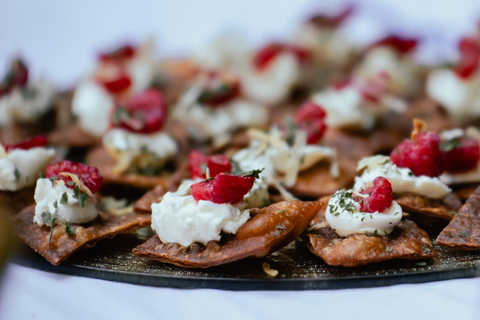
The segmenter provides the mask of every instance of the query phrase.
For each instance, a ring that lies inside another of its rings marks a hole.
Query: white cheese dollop
[[[331,197],[328,203],[325,215],[327,221],[331,228],[340,236],[345,237],[352,234],[363,233],[383,235],[387,235],[391,233],[396,225],[402,220],[402,208],[393,200],[392,204],[382,212],[366,213],[368,212],[360,212],[360,204],[347,195],[348,192],[351,195],[352,190],[344,191],[339,190]]]
[[[202,200],[197,203],[191,195],[184,196],[176,193],[167,192],[160,203],[156,203],[152,204],[152,229],[154,229],[163,243],[178,243],[183,246],[186,247],[196,242],[206,245],[209,241],[220,241],[222,231],[229,233],[235,234],[240,227],[249,219],[250,215],[249,210],[242,210],[242,205],[220,204]]]
[[[242,60],[246,57],[247,51],[247,46],[244,39],[240,35],[233,33],[226,33],[218,36],[198,47],[193,53],[193,59],[197,64],[206,69],[216,70],[229,69],[233,70],[238,68]]]
[[[368,79],[374,77],[380,73],[385,72],[390,76],[391,82],[391,91],[397,95],[409,95],[418,91],[420,87],[420,80],[418,68],[413,62],[408,54],[401,55],[391,48],[381,46],[371,50],[360,64],[360,65],[354,72],[354,78]]]
[[[52,84],[44,80],[40,80],[31,84],[28,84],[26,88],[16,88],[10,93],[0,98],[0,126],[7,125],[18,122],[23,123],[29,123],[37,120],[53,107],[53,102],[55,95],[55,90]]]
[[[96,218],[98,214],[98,212],[95,206],[96,200],[92,199],[87,200],[83,208],[74,196],[73,189],[67,187],[63,180],[57,180],[53,182],[45,178],[40,178],[37,181],[34,197],[36,204],[34,217],[33,221],[40,226],[46,225],[42,217],[42,213],[47,212],[53,216],[56,211],[57,213],[57,223],[63,223],[66,221],[70,223],[75,223],[79,224],[88,222]],[[65,192],[67,195],[67,202],[62,204],[62,197]]]
[[[377,113],[363,107],[363,98],[360,91],[353,86],[347,86],[347,87],[340,89],[329,88],[312,96],[312,101],[323,108],[327,112],[326,121],[326,125],[333,127],[347,127],[358,128],[367,130],[372,128],[374,126],[377,115]]]
[[[160,159],[164,159],[166,160],[172,158],[177,153],[178,149],[177,144],[173,138],[168,133],[160,132],[149,134],[135,133],[119,128],[115,128],[110,130],[104,135],[103,140],[104,145],[115,149],[121,152],[126,152],[138,154],[148,151]]]
[[[378,155],[362,159],[359,163],[357,170],[364,170],[361,176],[355,179],[355,189],[361,189],[365,186],[371,186],[376,177],[381,176],[387,178],[391,184],[394,193],[399,194],[409,192],[434,199],[443,199],[451,190],[447,185],[438,178],[434,178],[422,175],[423,176],[415,176],[410,169],[397,167],[396,165],[389,160],[389,157]]]
[[[72,111],[77,118],[79,126],[87,132],[98,137],[104,134],[108,130],[110,116],[114,107],[114,100],[107,90],[103,88],[100,84],[93,80],[86,80],[78,85],[74,93],[72,103]]]
[[[426,87],[428,95],[443,106],[449,114],[459,120],[466,120],[472,117],[480,117],[480,73],[474,76],[470,79],[461,79],[454,71],[446,69],[441,69],[432,72],[428,77]]]
[[[281,53],[263,70],[257,71],[253,65],[249,65],[241,68],[240,73],[242,80],[242,88],[248,97],[253,100],[268,104],[277,104],[287,99],[291,93],[292,89],[297,85],[300,79],[301,71],[301,65],[295,55],[288,53]]]
[[[16,191],[28,186],[34,185],[39,173],[43,171],[49,162],[51,162],[55,154],[55,150],[40,147],[36,147],[27,150],[19,149],[14,149],[8,152],[5,157],[0,157],[0,190]]]

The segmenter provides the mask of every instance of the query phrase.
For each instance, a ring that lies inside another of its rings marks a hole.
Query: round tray
[[[131,249],[145,240],[146,236],[136,234],[118,236],[114,239],[102,241],[95,247],[77,253],[59,266],[52,266],[38,254],[25,246],[14,259],[14,263],[45,271],[150,286],[181,288],[207,288],[231,290],[300,290],[375,287],[409,283],[419,283],[452,279],[480,277],[480,256],[478,252],[456,252],[437,247],[438,257],[424,261],[396,260],[353,268],[335,267],[328,266],[319,258],[310,253],[300,239],[281,250],[262,259],[249,259],[209,269],[186,269],[137,257],[131,253]],[[263,265],[266,261],[272,268],[278,270],[278,276],[273,278],[264,273]]]

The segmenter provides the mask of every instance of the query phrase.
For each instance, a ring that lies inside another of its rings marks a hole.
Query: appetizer
[[[311,252],[320,257],[329,265],[351,267],[393,259],[426,259],[436,256],[431,242],[426,232],[417,227],[413,221],[402,221],[402,207],[394,201],[390,181],[383,177],[377,177],[371,186],[364,189],[339,190],[329,198],[323,198],[321,209],[318,214],[313,220],[310,227],[304,236],[305,241]]]
[[[61,162],[48,165],[44,174],[37,181],[34,198],[36,204],[24,209],[13,217],[14,226],[20,239],[46,258],[52,265],[57,265],[81,248],[92,246],[98,241],[104,238],[111,238],[119,233],[129,232],[150,223],[150,217],[146,215],[132,215],[118,216],[105,212],[99,212],[96,207],[98,197],[97,192],[100,188],[102,182],[102,178],[97,169],[86,165],[65,160]]]
[[[135,248],[132,252],[138,256],[189,268],[205,268],[223,264],[249,257],[263,257],[293,241],[302,231],[320,207],[317,202],[281,202],[259,210],[247,210],[243,197],[251,189],[259,171],[254,171],[241,176],[221,173],[212,179],[201,181],[186,188],[181,186],[176,193],[166,192],[161,202],[152,205],[152,228],[158,233],[145,243]]]

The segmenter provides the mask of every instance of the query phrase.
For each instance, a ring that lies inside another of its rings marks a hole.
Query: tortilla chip
[[[51,132],[47,137],[50,144],[57,145],[63,145],[73,147],[87,147],[101,144],[101,137],[97,137],[85,132],[78,124],[74,123],[65,127],[57,129]]]
[[[417,213],[426,216],[442,219],[446,221],[450,221],[461,206],[461,201],[455,194],[451,193],[443,200],[426,198],[416,194],[410,193],[404,193],[394,199],[401,206],[403,210],[409,213]]]
[[[436,240],[436,243],[443,246],[451,247],[468,250],[480,250],[480,187],[479,186],[475,192],[469,198],[449,224],[439,235]]]
[[[277,203],[265,208],[252,210],[253,217],[238,229],[236,235],[232,238],[221,241],[210,241],[206,246],[196,243],[184,248],[176,243],[163,244],[157,235],[151,238],[145,243],[133,249],[135,255],[187,268],[205,268],[224,264],[249,257],[263,257],[283,247],[298,237],[317,212],[320,206],[318,202],[285,201]]]
[[[297,178],[295,185],[288,190],[294,195],[299,196],[319,198],[323,196],[332,194],[340,188],[345,188],[353,182],[356,175],[356,168],[357,164],[356,161],[351,161],[347,159],[339,160],[339,166],[340,172],[339,177],[333,177],[330,172],[330,162],[323,161],[304,171],[300,172]]]
[[[355,234],[344,237],[339,236],[335,232],[328,224],[325,219],[325,213],[329,198],[329,196],[320,200],[322,207],[318,214],[312,222],[314,224],[321,224],[320,227],[312,227],[304,236],[305,243],[311,252],[321,258],[328,264],[334,266],[354,267],[360,265],[384,261],[394,259],[425,259],[435,257],[436,253],[426,232],[417,227],[415,223],[411,221],[403,221],[398,224],[389,236],[379,236],[360,234]]]
[[[56,225],[53,229],[51,240],[49,243],[50,227],[46,226],[41,227],[33,222],[35,206],[29,206],[13,217],[13,224],[16,232],[19,238],[33,249],[40,254],[53,265],[58,265],[74,253],[80,249],[92,247],[100,240],[107,238],[111,238],[120,233],[126,233],[131,232],[141,227],[149,226],[151,223],[151,215],[138,214],[118,216],[104,212],[99,212],[99,216],[90,223],[84,225],[70,224],[75,230],[75,235],[71,235],[67,234],[64,225]]]
[[[134,212],[137,213],[142,213],[151,214],[152,210],[151,209],[151,205],[154,203],[158,203],[163,196],[167,191],[163,186],[158,186],[154,188],[155,189],[149,191],[142,196],[139,200],[134,203],[133,208]]]

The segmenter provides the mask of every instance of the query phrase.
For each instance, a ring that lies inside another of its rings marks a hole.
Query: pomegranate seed
[[[371,103],[375,104],[379,104],[382,96],[387,92],[388,85],[391,79],[389,74],[385,72],[380,72],[367,81],[367,82],[360,86],[360,91],[364,100]]]
[[[316,15],[311,18],[307,21],[320,29],[323,28],[334,28],[340,25],[348,18],[353,14],[355,10],[355,6],[352,4],[350,4],[341,12],[337,15],[333,16],[328,16],[321,14]]]
[[[14,149],[21,149],[26,150],[37,147],[43,147],[47,145],[47,139],[45,136],[41,135],[32,138],[23,142],[16,144],[9,145],[5,145],[4,147],[7,152]]]
[[[109,80],[99,79],[99,81],[103,86],[105,89],[112,93],[118,93],[123,91],[127,89],[131,86],[132,82],[130,77],[127,75],[123,75],[115,79],[111,80]]]
[[[20,59],[15,59],[11,64],[10,69],[3,79],[0,83],[0,96],[8,93],[16,87],[22,87],[26,85],[28,81],[28,76],[29,74],[28,69],[24,62]]]
[[[418,41],[417,39],[409,38],[405,38],[398,36],[393,36],[387,37],[373,44],[372,47],[385,46],[391,47],[391,48],[396,50],[398,53],[405,54],[409,53],[417,47]]]
[[[128,59],[132,58],[135,54],[136,50],[133,46],[129,45],[125,45],[111,52],[107,53],[103,53],[99,55],[99,59],[102,61],[119,61]]]
[[[162,93],[153,89],[148,90],[133,96],[123,104],[118,105],[114,111],[112,119],[112,126],[123,128],[132,132],[145,133],[152,133],[161,130],[166,120],[168,112],[168,106]]]
[[[191,185],[192,195],[196,201],[204,200],[216,203],[227,203],[234,204],[242,201],[244,196],[253,186],[255,179],[253,176],[240,176],[221,173],[214,178]]]
[[[79,179],[92,193],[96,193],[100,189],[103,179],[96,168],[81,163],[77,163],[66,160],[52,164],[51,164],[46,167],[46,178],[50,178],[59,179],[65,182],[66,186],[72,189],[76,186],[75,185],[70,177],[59,175],[63,172],[71,173],[77,175]]]
[[[480,159],[480,143],[476,140],[465,136],[445,142],[441,144],[445,165],[445,171],[451,173],[458,173],[471,171],[476,168]]]
[[[403,167],[408,168],[417,176],[425,175],[431,177],[436,177],[442,174],[444,170],[444,165],[443,156],[440,147],[440,139],[437,133],[427,131],[419,133],[414,140],[406,140],[401,143],[391,152],[390,159],[393,163],[399,167]]]
[[[306,62],[311,56],[311,52],[304,48],[299,47],[292,45],[275,42],[268,44],[256,53],[253,59],[253,63],[257,71],[262,71],[266,69],[280,53],[285,52],[289,52],[295,55],[298,60],[302,63]]]
[[[225,104],[237,98],[240,94],[240,81],[235,81],[232,83],[223,82],[218,85],[218,81],[214,81],[217,82],[210,88],[206,88],[200,95],[197,102],[208,105],[212,107],[217,107]]]
[[[307,101],[300,108],[295,116],[295,122],[298,128],[299,129],[305,131],[307,134],[307,144],[315,144],[319,142],[323,136],[327,127],[324,121],[326,115],[326,111],[320,106],[316,104],[311,101]]]
[[[468,78],[475,73],[478,69],[480,62],[480,44],[478,39],[474,38],[463,38],[459,44],[459,49],[461,56],[460,62],[455,71],[459,77],[464,78]]]
[[[210,177],[216,177],[218,174],[231,172],[231,164],[229,160],[226,156],[222,155],[218,155],[206,156],[197,151],[191,151],[189,155],[188,163],[188,167],[191,177],[195,179],[198,178],[206,179],[206,168],[210,169],[209,170]]]
[[[373,186],[367,188],[360,193],[369,196],[365,198],[361,197],[355,197],[354,201],[360,203],[361,208],[359,209],[363,212],[373,213],[374,212],[382,212],[392,204],[393,198],[393,192],[392,187],[389,181],[386,178],[378,176],[373,182]]]

